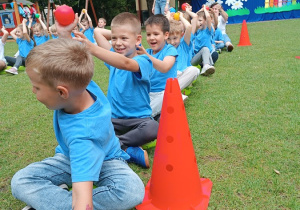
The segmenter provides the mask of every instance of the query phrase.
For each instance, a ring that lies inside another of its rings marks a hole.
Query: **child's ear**
[[[137,35],[136,44],[136,45],[140,45],[142,42],[142,35]]]
[[[61,97],[64,99],[67,99],[69,96],[69,91],[66,87],[62,86],[58,85],[60,86],[57,86],[57,89],[58,93],[60,96]]]
[[[165,39],[166,41],[169,37],[169,32],[165,32],[164,37],[165,35]]]

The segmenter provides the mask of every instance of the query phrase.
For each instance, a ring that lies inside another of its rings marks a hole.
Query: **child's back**
[[[102,209],[117,209],[121,206],[128,210],[142,201],[144,194],[144,187],[142,182],[139,178],[128,166],[125,161],[129,157],[120,147],[111,122],[111,109],[108,101],[99,87],[91,79],[93,75],[94,67],[93,58],[87,51],[85,46],[73,40],[60,38],[48,41],[42,46],[38,46],[31,51],[26,61],[27,65],[26,71],[32,84],[32,90],[38,100],[48,108],[54,111],[53,125],[58,144],[55,155],[42,161],[31,164],[14,175],[11,184],[13,195],[35,209],[46,209],[50,207],[54,209],[70,209],[74,208],[83,209],[89,208]],[[62,183],[72,187],[72,191],[67,191],[59,187]],[[110,188],[112,182],[114,187]]]

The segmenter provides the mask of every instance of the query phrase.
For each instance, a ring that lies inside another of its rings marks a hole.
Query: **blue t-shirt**
[[[22,57],[26,58],[29,53],[34,46],[34,43],[32,39],[31,38],[29,43],[27,40],[18,38],[17,37],[16,42],[18,45],[19,53]]]
[[[213,43],[216,44],[215,41],[223,41],[224,43],[224,38],[222,34],[222,31],[218,28],[217,28],[214,33],[214,36]]]
[[[176,47],[178,53],[177,62],[177,70],[180,71],[184,71],[187,67],[191,66],[191,62],[190,64],[191,59],[191,55],[190,51],[191,47],[191,42],[189,45],[184,41],[184,37],[182,37],[180,41],[180,43],[177,48]]]
[[[131,118],[143,118],[150,117],[152,112],[150,105],[150,99],[149,95],[150,91],[150,78],[153,66],[151,61],[149,57],[145,55],[140,55],[132,58],[139,64],[140,72],[132,72],[125,70],[121,70],[107,64],[106,65],[110,71],[109,82],[107,97],[110,103],[112,110],[112,118],[126,119]]]
[[[94,32],[94,28],[88,28],[88,29],[84,31],[84,35],[88,38],[87,39],[93,43],[95,43],[94,36],[93,38]]]
[[[70,159],[70,163],[72,175],[72,182],[93,181],[98,181],[103,161],[115,158],[122,158],[126,161],[129,157],[120,147],[119,141],[115,134],[113,126],[111,122],[111,109],[107,99],[100,88],[95,82],[91,81],[87,88],[90,94],[95,100],[92,106],[81,112],[76,114],[70,114],[66,113],[62,110],[55,110],[53,120],[55,135],[59,145],[56,148],[56,153],[62,153]]]
[[[54,35],[52,35],[52,39],[56,39],[59,38],[58,36]]]
[[[175,47],[169,44],[165,44],[164,48],[155,54],[153,54],[153,50],[151,49],[147,49],[147,52],[152,56],[157,59],[162,60],[167,56],[174,56],[176,59],[176,60],[172,68],[166,73],[162,73],[157,70],[153,67],[152,71],[151,82],[151,92],[160,92],[165,90],[166,82],[168,78],[175,78],[177,77],[177,57],[178,55],[177,51]]]
[[[200,29],[195,33],[194,44],[194,52],[195,54],[199,52],[203,47],[208,47],[211,53],[213,50],[212,44],[211,44],[214,31],[212,27],[210,31],[208,27],[205,28],[207,29],[200,30]]]
[[[40,45],[44,43],[49,40],[49,35],[45,36],[46,35],[42,36],[38,36],[34,35],[34,39],[36,43],[36,46]]]

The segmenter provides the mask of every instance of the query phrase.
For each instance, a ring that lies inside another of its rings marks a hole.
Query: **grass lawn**
[[[300,44],[299,40],[300,28],[300,19],[278,21],[247,23],[251,46],[236,47],[240,39],[241,24],[227,25],[227,31],[230,36],[235,47],[232,53],[222,52],[216,66],[216,73],[210,77],[199,77],[195,83],[191,94],[185,104],[200,176],[211,179],[213,187],[209,205],[209,209],[300,209],[300,158],[299,154],[300,134],[300,60],[294,57],[300,55]],[[56,142],[52,126],[52,112],[36,100],[31,91],[31,86],[26,74],[21,71],[19,75],[11,76],[6,74],[0,75],[1,92],[0,97],[0,209],[20,209],[26,205],[12,197],[10,187],[10,181],[14,173],[30,163],[53,155]],[[102,61],[95,59],[96,66],[94,79],[106,94],[108,83],[108,72]],[[142,169],[130,164],[146,185],[151,175],[151,169]],[[5,54],[12,56],[17,50],[16,42],[10,42],[5,45]],[[153,148],[148,150],[152,163],[154,152]],[[144,38],[144,46],[148,46]]]

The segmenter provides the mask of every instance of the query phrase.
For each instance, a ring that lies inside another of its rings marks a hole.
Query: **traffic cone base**
[[[252,44],[251,45],[250,40],[247,27],[246,20],[243,20],[241,31],[240,40],[238,45],[236,46],[251,46]]]
[[[145,195],[143,203],[135,207],[139,210],[147,210],[151,209],[156,210],[188,210],[193,209],[198,210],[207,209],[212,187],[212,182],[208,179],[201,179],[199,173],[198,167],[187,119],[179,85],[177,79],[168,79],[165,90],[159,126],[156,146],[154,155],[151,178],[145,189]]]
[[[174,206],[168,207],[170,206],[166,206],[165,209],[170,210],[183,210],[187,209],[198,210],[206,210],[208,206],[212,188],[212,183],[209,179],[205,178],[200,178],[201,186],[203,194],[199,196],[199,200],[196,205],[197,206],[190,205],[192,204],[186,205],[183,204],[181,205],[177,203],[175,207]],[[150,189],[151,179],[146,186],[145,191],[145,196],[143,201],[141,205],[136,206],[136,210],[161,210],[162,208],[155,206],[152,202],[151,196],[150,193]]]

